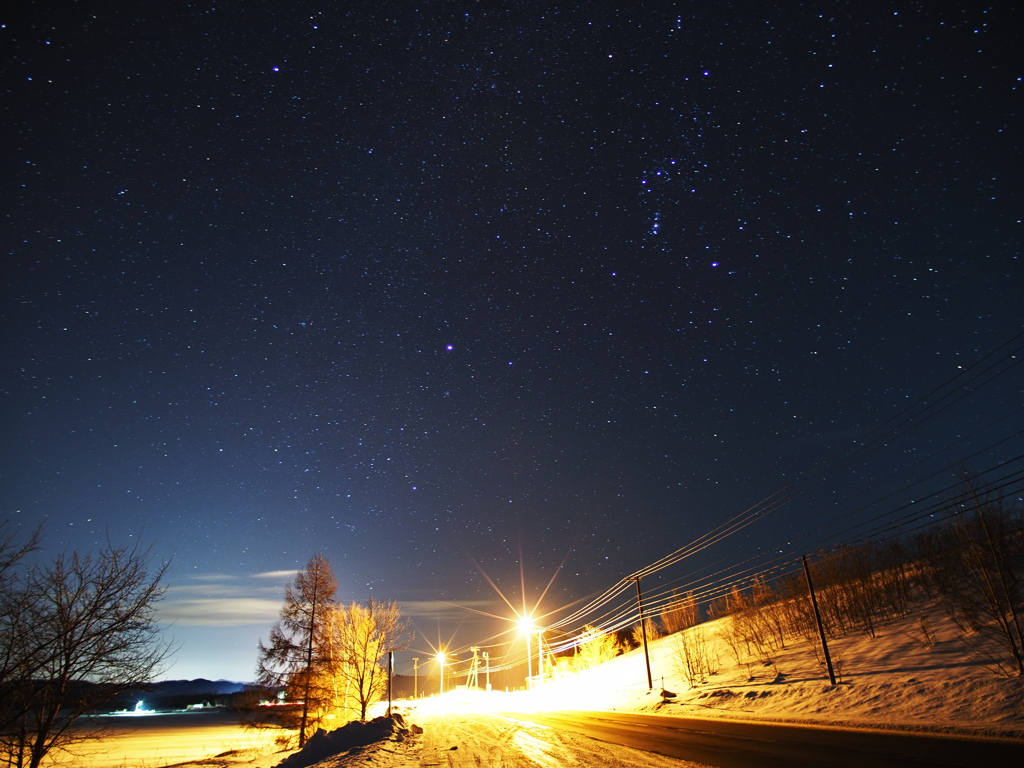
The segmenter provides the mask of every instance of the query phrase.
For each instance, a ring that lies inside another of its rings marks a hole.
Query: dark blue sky
[[[604,589],[786,487],[787,504],[650,583],[651,589],[688,583],[689,573],[769,552],[792,555],[890,523],[904,504],[933,502],[954,482],[957,461],[993,480],[1021,470],[1024,382],[1019,368],[1022,322],[1021,11],[1012,3],[635,3],[471,3],[160,3],[26,3],[3,18],[3,352],[0,393],[4,431],[2,517],[27,529],[44,521],[47,552],[139,538],[173,563],[164,615],[183,644],[172,677],[250,678],[257,638],[273,620],[289,573],[321,550],[335,565],[342,599],[397,598],[429,638],[471,643],[492,630],[446,602],[501,611],[474,561],[519,603],[520,562],[531,601],[569,555],[543,605],[549,610]],[[948,381],[950,398],[872,444],[866,437]],[[969,366],[996,349],[990,382]],[[846,449],[850,459],[800,477]]]

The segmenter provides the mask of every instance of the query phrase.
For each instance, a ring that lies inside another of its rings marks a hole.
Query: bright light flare
[[[533,616],[525,615],[518,618],[517,624],[521,633],[528,636],[535,628]]]
[[[485,691],[460,688],[427,698],[397,702],[400,707],[423,713],[442,715],[453,714],[476,714],[506,712],[539,712],[563,710],[581,710],[593,708],[594,702],[604,699],[587,686],[580,687],[574,675],[573,679],[564,681],[564,685],[543,685],[529,691]]]

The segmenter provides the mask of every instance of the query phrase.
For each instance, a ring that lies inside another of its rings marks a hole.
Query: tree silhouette
[[[124,692],[150,682],[169,653],[169,645],[160,641],[154,606],[166,590],[161,584],[168,565],[150,570],[148,552],[137,547],[109,546],[97,554],[63,554],[47,565],[36,565],[12,573],[11,568],[27,554],[7,541],[0,551],[18,556],[13,564],[0,554],[0,590],[4,613],[0,629],[0,698],[0,751],[11,764],[37,768],[46,756],[57,751],[69,751],[76,742],[103,736],[94,732],[89,738],[73,727],[80,718],[102,708]]]
[[[284,600],[279,619],[271,628],[268,644],[259,643],[257,674],[260,684],[268,686],[286,686],[300,693],[303,698],[299,728],[299,748],[305,745],[311,713],[322,711],[320,704],[323,698],[322,681],[331,677],[330,628],[337,583],[328,560],[318,553],[311,558],[305,569],[296,575],[294,583],[286,586]]]

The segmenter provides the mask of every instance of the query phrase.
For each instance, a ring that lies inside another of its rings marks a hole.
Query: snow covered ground
[[[832,686],[810,643],[805,641],[779,652],[773,665],[737,663],[722,642],[711,652],[718,669],[703,686],[688,688],[677,672],[673,636],[649,644],[654,690],[648,690],[643,651],[638,648],[601,666],[528,692],[490,693],[462,691],[399,705],[408,723],[422,724],[425,733],[387,742],[316,763],[319,768],[362,766],[369,768],[406,768],[435,765],[457,766],[492,759],[495,748],[503,749],[501,765],[553,767],[568,763],[564,755],[573,754],[574,765],[685,766],[690,764],[602,744],[596,751],[591,740],[520,723],[499,727],[485,713],[507,711],[606,709],[692,717],[737,718],[877,728],[923,730],[1024,739],[1024,679],[999,677],[970,655],[951,623],[935,611],[927,616],[934,644],[926,644],[917,614],[879,629],[875,638],[854,634],[829,643],[839,678],[837,686]],[[239,755],[204,765],[269,768],[287,756],[280,753],[242,762],[247,756]],[[712,637],[716,628],[713,623],[705,625]]]
[[[926,618],[934,644],[927,645],[919,624],[920,613],[878,628],[876,638],[860,634],[832,640],[829,645],[837,675],[837,686],[830,686],[825,666],[819,663],[811,643],[802,642],[779,652],[773,665],[737,664],[723,642],[716,643],[717,672],[698,688],[689,688],[676,671],[674,637],[660,638],[649,645],[655,689],[649,693],[642,649],[637,649],[580,676],[580,680],[555,683],[539,703],[557,709],[587,708],[641,711],[666,715],[753,718],[767,720],[1000,735],[1024,738],[1024,679],[998,676],[971,655],[952,622],[934,610]],[[716,636],[716,621],[706,625],[709,635]],[[664,690],[678,695],[665,699],[660,694]]]

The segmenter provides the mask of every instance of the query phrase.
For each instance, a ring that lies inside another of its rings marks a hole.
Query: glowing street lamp
[[[444,693],[444,667],[446,659],[446,653],[440,650],[435,657],[439,666],[439,676],[440,680],[439,691],[440,695]]]
[[[519,621],[520,631],[525,635],[526,641],[527,671],[527,688],[530,688],[532,675],[532,660],[530,642],[531,635],[534,629],[533,619],[529,616],[522,616]]]

